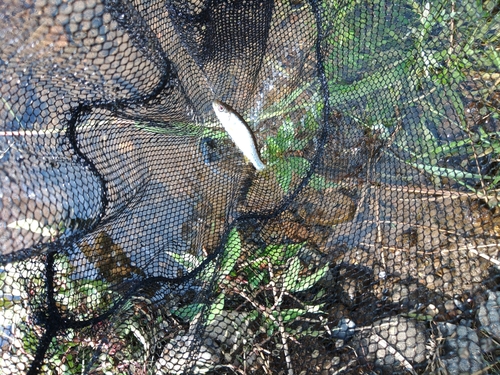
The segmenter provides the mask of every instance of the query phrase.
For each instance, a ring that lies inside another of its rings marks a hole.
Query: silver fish
[[[249,161],[253,164],[257,171],[264,170],[265,166],[261,160],[255,145],[255,139],[249,127],[242,117],[230,106],[218,100],[214,100],[212,104],[215,114],[235,144]]]

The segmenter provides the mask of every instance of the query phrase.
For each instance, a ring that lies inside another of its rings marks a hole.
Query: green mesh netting
[[[276,1],[220,0],[13,0],[0,2],[0,211],[0,374],[500,374],[500,4],[490,0],[387,1],[283,0]]]

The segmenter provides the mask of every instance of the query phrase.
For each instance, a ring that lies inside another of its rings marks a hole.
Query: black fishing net
[[[500,6],[493,0],[386,1],[284,0],[269,1],[217,0],[17,0],[1,2],[0,91],[0,328],[1,374],[417,374],[500,373],[500,307]]]

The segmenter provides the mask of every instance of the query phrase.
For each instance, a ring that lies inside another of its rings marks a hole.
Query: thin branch
[[[29,130],[7,131],[0,131],[0,136],[6,137],[21,136],[35,136],[59,133],[63,130],[59,129],[46,129],[44,130]]]
[[[270,276],[273,294],[275,302],[273,306],[277,313],[278,327],[280,334],[283,347],[283,350],[288,371],[288,375],[294,375],[293,367],[287,340],[287,334],[284,327],[283,318],[281,312],[280,305],[281,305],[284,292],[285,285],[282,283],[281,289],[279,295],[277,290],[271,263],[270,258],[268,261],[268,268]]]

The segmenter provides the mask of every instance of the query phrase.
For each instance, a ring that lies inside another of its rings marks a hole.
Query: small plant
[[[243,298],[257,315],[255,318],[264,335],[264,342],[276,336],[283,351],[286,365],[289,372],[294,372],[288,344],[290,340],[295,341],[299,335],[290,326],[304,316],[310,314],[322,314],[321,305],[310,305],[302,302],[294,294],[303,292],[313,287],[327,272],[329,268],[328,264],[311,271],[300,259],[299,254],[305,244],[294,244],[292,245],[269,245],[253,254],[247,259],[238,264],[237,277],[222,282],[226,295],[230,293]],[[303,335],[314,334],[311,332],[302,332]]]
[[[216,270],[216,263],[215,261],[206,266],[200,275],[200,279],[205,282],[208,283],[212,282],[214,277],[222,279],[228,275],[233,270],[238,259],[241,253],[241,240],[237,231],[234,227],[230,233],[223,253],[221,257],[222,261],[218,270]],[[171,257],[183,267],[188,274],[198,268],[206,258],[202,256],[196,256],[188,253],[180,254],[173,252],[167,252]]]
[[[300,177],[304,177],[310,167],[310,163],[305,158],[298,156],[291,156],[290,154],[303,150],[309,140],[300,140],[296,139],[294,124],[289,119],[284,121],[282,125],[275,136],[268,137],[266,140],[266,148],[264,149],[263,156],[268,161],[268,165],[274,169],[279,185],[288,193],[294,174]]]
[[[42,373],[71,375],[86,372],[122,374],[130,373],[130,369],[142,367],[150,355],[151,329],[162,322],[152,323],[153,317],[147,307],[152,303],[144,298],[134,297],[118,310],[114,312],[114,320],[105,320],[93,326],[77,328],[58,327],[47,350],[42,368]],[[26,302],[24,307],[17,303],[4,304],[4,316],[13,316],[12,324],[15,328],[11,338],[18,358],[26,358],[27,365],[34,359],[44,334],[44,325],[47,306],[46,285],[43,278],[44,272],[43,265],[40,261],[35,267],[16,272],[15,263],[8,273],[2,273],[0,277],[0,288],[7,291],[6,285],[10,285]],[[52,302],[64,319],[68,319],[69,323],[88,320],[113,308],[114,304],[121,297],[105,282],[100,280],[84,279],[75,279],[72,266],[68,257],[64,255],[57,255],[54,260],[54,290]],[[21,280],[30,280],[25,287],[15,280],[14,273],[23,274]],[[9,358],[0,361],[0,367],[9,365]],[[112,339],[103,340],[103,334]],[[120,362],[115,361],[119,354]],[[15,311],[12,315],[8,310]]]
[[[500,54],[497,47],[500,33],[500,13],[496,12],[497,1],[467,2],[446,1],[428,2],[406,1],[406,7],[385,4],[384,12],[375,6],[370,8],[353,3],[347,6],[339,6],[335,0],[324,1],[325,12],[332,12],[332,21],[324,31],[330,48],[325,68],[329,78],[330,106],[339,110],[344,118],[355,121],[387,143],[384,152],[413,167],[430,175],[436,185],[452,180],[493,207],[499,203],[500,181],[498,177],[499,151],[498,132],[493,128],[488,129],[475,126],[467,117],[466,104],[477,103],[483,118],[491,117],[498,121],[500,114],[495,103],[498,87],[498,72],[500,68]],[[347,68],[340,58],[345,57],[345,49],[349,48]],[[395,22],[387,23],[384,17],[390,13]],[[361,24],[351,21],[365,17],[368,22]],[[382,60],[376,60],[372,56],[379,56]],[[281,178],[286,186],[286,176]],[[299,172],[305,167],[300,165]],[[362,16],[368,12],[371,16]]]
[[[254,252],[249,252],[242,248],[242,243],[237,231],[234,227],[230,234],[222,256],[218,263],[218,267],[214,264],[207,267],[201,274],[200,279],[206,282],[213,281],[217,297],[213,302],[201,302],[173,309],[173,314],[190,322],[197,320],[201,313],[204,318],[205,327],[217,322],[226,307],[238,304],[240,299],[246,301],[238,309],[248,322],[255,320],[265,335],[264,342],[277,335],[286,360],[287,367],[291,369],[292,364],[288,347],[289,340],[296,340],[292,335],[299,335],[289,326],[307,314],[322,314],[321,305],[312,305],[301,302],[296,295],[313,287],[328,272],[329,264],[316,268],[312,268],[301,261],[300,254],[306,244],[269,245]],[[195,257],[168,253],[188,270],[193,270],[200,265],[203,259]],[[301,332],[302,335],[315,334],[311,332]]]
[[[427,152],[419,155],[412,153],[412,158],[405,160],[395,157],[413,167],[429,174],[435,178],[452,180],[483,200],[492,208],[498,205],[500,201],[500,176],[498,173],[498,166],[491,171],[482,174],[478,171],[477,166],[483,164],[483,160],[488,160],[489,165],[500,164],[500,132],[487,133],[484,129],[479,129],[477,134],[472,134],[466,138],[432,148]],[[447,160],[453,161],[452,167],[444,166],[440,166]]]
[[[266,139],[265,146],[263,150],[263,156],[267,161],[270,168],[275,174],[277,181],[286,193],[289,192],[294,176],[301,178],[305,177],[311,166],[309,160],[303,157],[305,148],[312,143],[315,136],[319,128],[318,114],[322,112],[322,104],[318,103],[304,115],[304,119],[301,124],[292,122],[290,118],[285,119],[275,136],[271,136]],[[323,177],[317,174],[313,174],[309,183],[310,186],[318,190],[337,186],[329,182]]]

